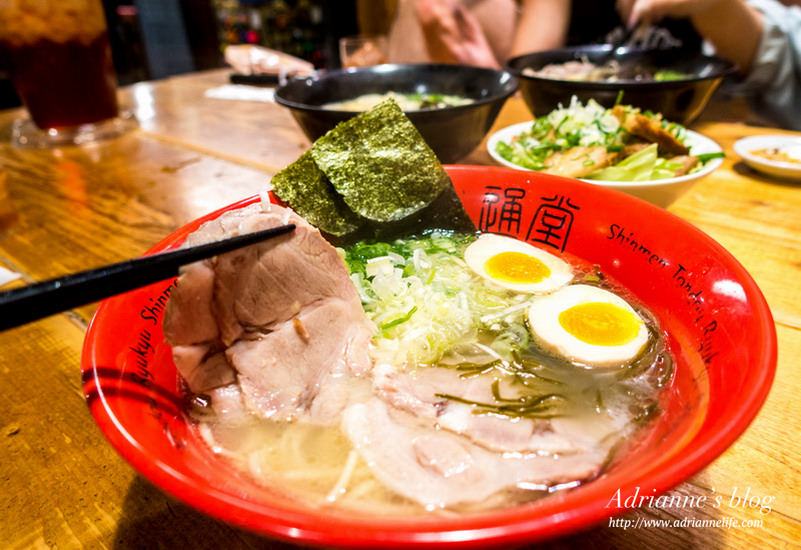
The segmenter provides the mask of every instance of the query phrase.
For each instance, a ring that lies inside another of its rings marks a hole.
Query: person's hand
[[[452,0],[416,0],[416,10],[424,35],[428,52],[432,62],[457,63],[496,68],[500,67],[479,23],[473,15],[460,4]]]
[[[717,54],[733,61],[738,67],[741,75],[746,75],[750,71],[763,31],[764,19],[760,11],[750,5],[744,0],[616,0],[616,6],[622,18],[630,27],[657,22],[664,17],[687,17],[698,33],[713,46]]]
[[[717,8],[727,0],[616,0],[616,7],[622,19],[630,29],[640,24],[649,24],[658,22],[665,17],[681,18],[698,16]]]

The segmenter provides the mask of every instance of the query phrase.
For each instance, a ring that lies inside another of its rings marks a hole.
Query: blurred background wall
[[[172,75],[224,66],[223,53],[225,46],[231,44],[253,44],[282,51],[309,61],[319,68],[332,68],[338,66],[337,42],[340,36],[358,33],[356,0],[104,0],[119,81],[122,85],[142,80],[163,78]]]

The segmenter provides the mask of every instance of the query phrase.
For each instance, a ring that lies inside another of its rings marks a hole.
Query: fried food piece
[[[682,166],[676,170],[674,175],[677,177],[688,174],[693,168],[698,165],[699,161],[697,157],[686,155],[681,155],[670,158],[670,162],[677,163]]]
[[[637,153],[648,147],[651,143],[643,142],[639,142],[635,143],[632,143],[624,146],[621,152],[621,159],[624,159]]]
[[[690,149],[682,143],[677,137],[666,128],[661,127],[661,119],[649,117],[637,112],[627,110],[622,106],[618,105],[611,110],[612,114],[617,117],[624,129],[633,135],[637,136],[650,142],[657,143],[659,148],[668,153],[676,155],[687,155]]]
[[[610,152],[603,146],[579,146],[563,151],[553,153],[545,159],[544,164],[547,168],[542,172],[568,177],[578,178],[583,177],[608,166],[612,165],[620,154],[616,152]]]

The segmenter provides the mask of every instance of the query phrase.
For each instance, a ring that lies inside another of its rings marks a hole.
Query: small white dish
[[[621,191],[645,200],[661,207],[665,208],[674,202],[700,180],[708,175],[720,166],[723,162],[723,158],[716,158],[707,162],[702,169],[696,172],[682,176],[667,179],[631,182],[610,181],[587,179],[582,179],[586,182]],[[507,127],[496,132],[489,137],[487,147],[490,156],[501,165],[522,170],[530,170],[504,159],[495,151],[498,141],[509,143],[512,138],[530,129],[534,121],[529,121]],[[687,130],[687,140],[691,149],[691,154],[719,153],[723,150],[716,142],[694,131]]]
[[[801,180],[801,137],[785,135],[761,135],[742,138],[734,144],[734,150],[748,166],[756,170],[769,175],[785,178]],[[774,160],[752,153],[764,149],[777,149],[786,153],[794,158],[798,158],[798,162],[787,162]]]

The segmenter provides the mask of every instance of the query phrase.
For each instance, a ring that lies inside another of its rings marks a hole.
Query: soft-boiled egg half
[[[551,294],[535,298],[527,312],[527,322],[532,335],[544,346],[571,360],[590,367],[601,367],[625,363],[637,357],[648,343],[649,330],[645,322],[626,300],[611,292],[592,285],[576,284],[562,288]]]
[[[514,291],[528,293],[542,293],[554,291],[571,281],[574,275],[572,267],[565,261],[550,253],[529,244],[510,237],[493,234],[483,234],[466,248],[464,258],[469,267],[475,272],[487,280]]]

